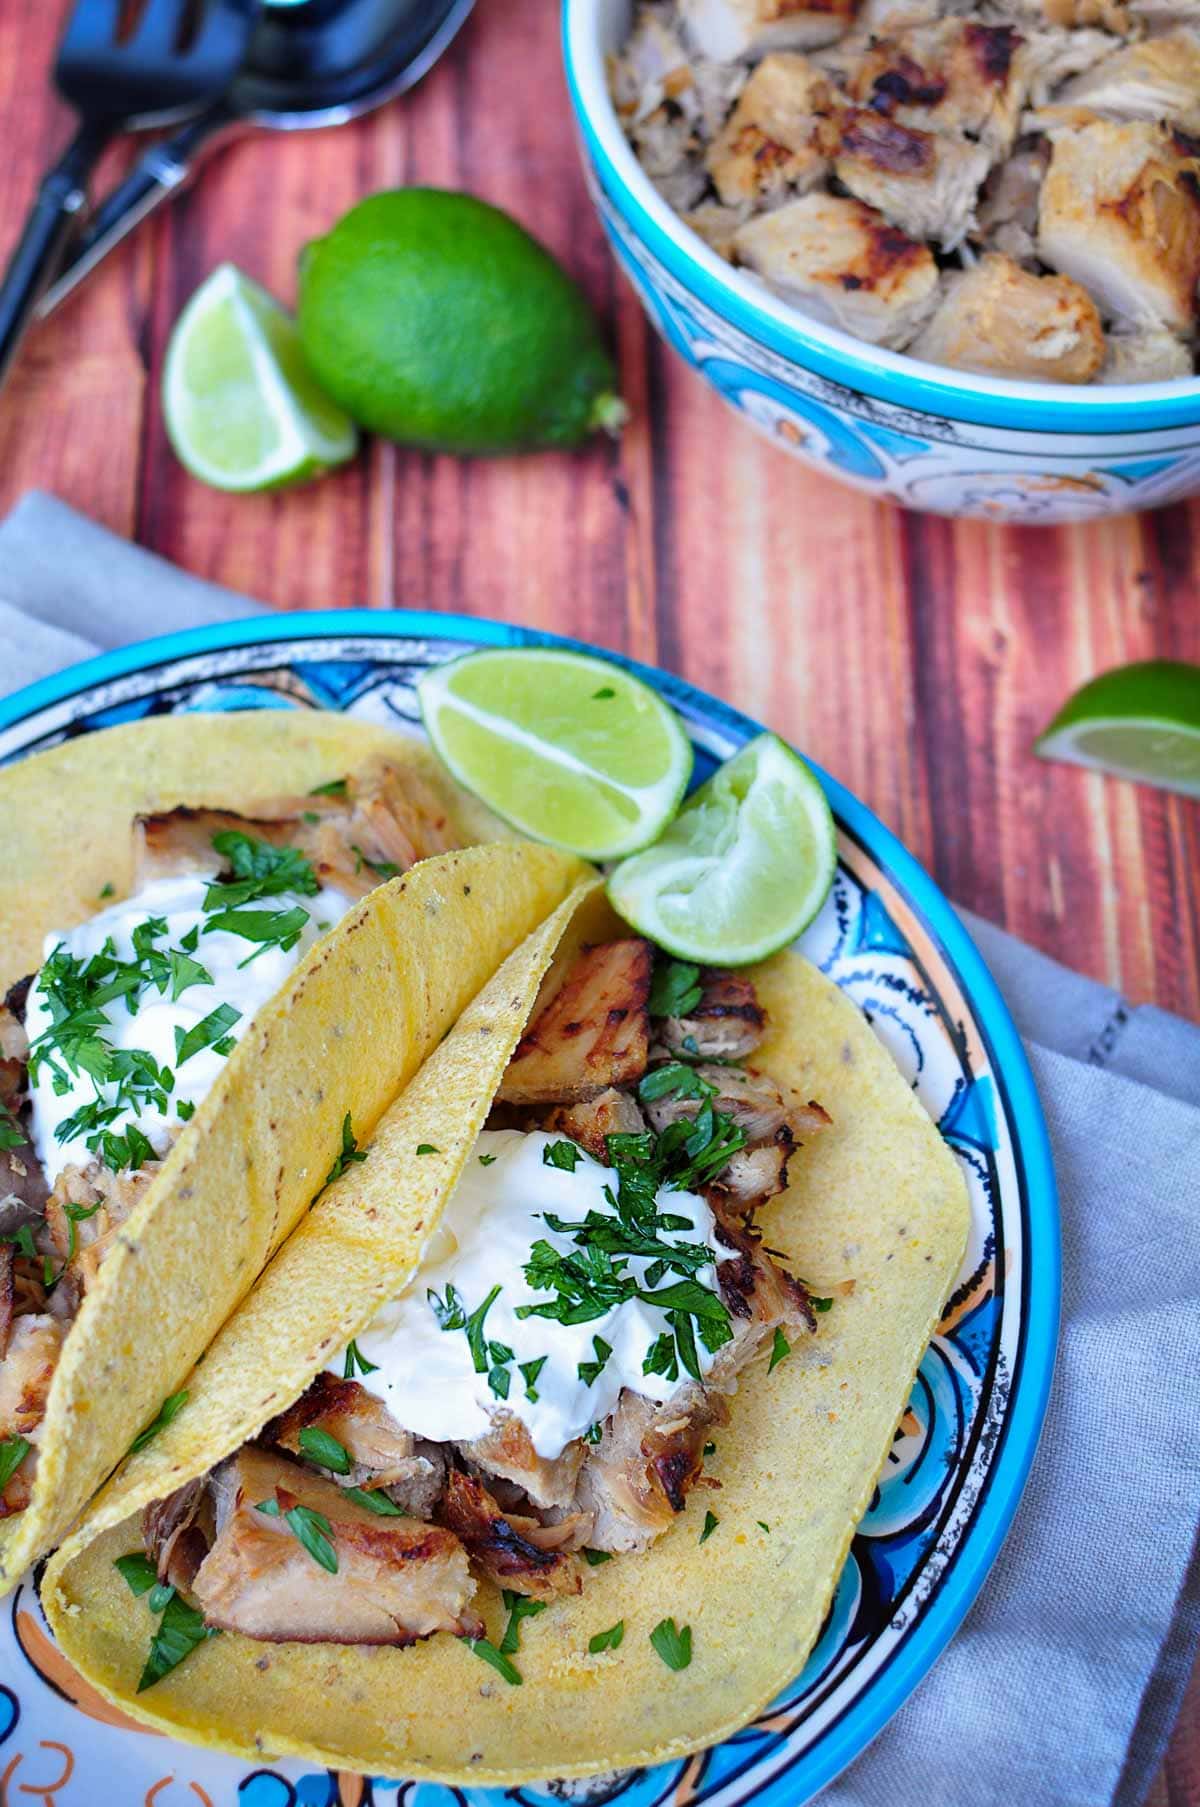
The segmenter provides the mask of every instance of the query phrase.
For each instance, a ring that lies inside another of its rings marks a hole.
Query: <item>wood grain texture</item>
[[[285,608],[413,606],[486,615],[561,631],[668,666],[785,733],[861,796],[905,840],[955,898],[1129,995],[1200,1019],[1200,807],[1033,759],[1029,743],[1074,686],[1108,666],[1156,655],[1200,661],[1200,504],[1080,528],[1020,529],[909,515],[805,471],[759,440],[660,346],[610,260],[583,186],[562,80],[553,0],[484,0],[454,50],[409,99],[339,131],[237,142],[33,339],[0,403],[0,509],[38,485],[190,569]],[[296,251],[362,193],[413,181],[469,189],[514,211],[575,272],[609,325],[634,418],[619,445],[600,442],[579,456],[468,463],[408,454],[376,441],[352,468],[315,487],[269,498],[225,499],[190,480],[170,454],[157,401],[166,336],[185,299],[218,260],[232,259],[287,301],[294,296]],[[48,0],[5,0],[0,7],[0,257],[8,252],[39,170],[65,136],[67,117],[43,85],[64,9]],[[1194,1695],[1155,1802],[1200,1807],[1200,1739]]]

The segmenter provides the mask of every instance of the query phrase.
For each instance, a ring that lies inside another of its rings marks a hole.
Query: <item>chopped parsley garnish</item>
[[[395,862],[375,860],[366,854],[357,844],[351,843],[350,846],[356,857],[355,872],[358,873],[364,865],[378,876],[386,880],[399,876],[402,869]]]
[[[380,1490],[351,1487],[343,1489],[346,1498],[380,1516],[403,1516],[403,1509]]]
[[[494,1155],[484,1153],[478,1156],[479,1164],[486,1167],[494,1163],[498,1157]]]
[[[676,1061],[664,1064],[647,1072],[638,1085],[638,1097],[643,1102],[652,1102],[661,1098],[708,1099],[717,1096],[717,1088],[704,1078],[691,1066]]]
[[[583,1152],[575,1143],[565,1140],[559,1140],[545,1146],[543,1150],[543,1164],[554,1168],[573,1173]]]
[[[525,1382],[527,1400],[531,1403],[537,1403],[539,1395],[536,1389],[536,1382],[548,1358],[544,1355],[533,1360],[519,1364],[519,1370]]]
[[[783,1332],[782,1328],[776,1326],[768,1369],[768,1374],[791,1353],[791,1346]]]
[[[717,1446],[715,1442],[710,1440],[703,1447],[703,1455],[706,1457],[715,1453]]]
[[[308,792],[308,796],[325,796],[341,798],[347,796],[347,779],[342,777],[314,787]]]
[[[610,1627],[593,1635],[589,1640],[588,1649],[590,1654],[597,1654],[607,1649],[617,1649],[623,1641],[624,1633],[624,1621],[620,1620]]]
[[[219,1054],[230,1053],[234,1044],[228,1033],[240,1019],[242,1013],[227,1003],[222,1003],[186,1032],[181,1025],[176,1024],[174,1030],[177,1067],[210,1046]]]
[[[114,1566],[123,1577],[135,1597],[140,1597],[158,1585],[158,1574],[154,1563],[143,1553],[132,1553],[114,1560]]]
[[[338,1560],[332,1541],[332,1528],[327,1517],[314,1509],[298,1504],[286,1510],[282,1509],[276,1497],[257,1502],[256,1509],[269,1517],[282,1517],[304,1549],[319,1566],[333,1574],[338,1573]]]
[[[502,1289],[498,1283],[493,1287],[479,1307],[467,1317],[464,1324],[475,1370],[478,1374],[486,1372],[489,1366],[488,1357],[485,1351],[484,1326],[487,1313]]]
[[[172,1001],[177,1001],[185,991],[196,985],[210,985],[214,983],[211,973],[187,951],[178,949],[170,951],[168,958],[170,970],[170,993]]]
[[[0,1101],[0,1150],[12,1149],[23,1145],[27,1138],[10,1109]]]
[[[114,1172],[136,1171],[154,1156],[154,1149],[149,1139],[132,1123],[121,1133],[105,1131],[90,1139],[88,1144],[101,1158],[106,1166]]]
[[[278,847],[235,830],[221,831],[212,837],[212,844],[236,876],[230,881],[216,881],[208,886],[203,903],[205,914],[235,910],[250,902],[289,893],[301,896],[315,896],[321,887],[311,862],[295,847]]]
[[[165,1398],[155,1418],[135,1437],[129,1448],[129,1454],[136,1453],[142,1449],[176,1418],[188,1400],[188,1391],[184,1389]]]
[[[0,1236],[0,1242],[8,1242],[15,1245],[19,1254],[30,1260],[37,1260],[38,1252],[33,1239],[33,1233],[31,1225],[27,1223],[19,1226],[16,1231]]]
[[[578,1378],[588,1387],[593,1385],[603,1371],[612,1353],[612,1346],[598,1335],[592,1338],[595,1360],[580,1362],[577,1367]]]
[[[584,1558],[589,1567],[595,1567],[612,1560],[612,1552],[584,1548],[582,1552]]]
[[[509,1616],[505,1630],[498,1647],[501,1655],[510,1656],[519,1650],[521,1622],[526,1618],[536,1616],[545,1611],[547,1603],[507,1590],[503,1590],[502,1599]]]
[[[417,1145],[415,1152],[417,1156],[423,1156],[440,1153],[440,1149],[435,1145],[428,1143],[421,1143]]]
[[[583,1434],[583,1440],[590,1445],[598,1445],[603,1439],[603,1426],[598,1422],[591,1425]]]
[[[493,1394],[502,1399],[507,1399],[509,1394],[511,1378],[509,1368],[498,1364],[491,1367],[488,1371],[488,1385]]]
[[[680,1671],[689,1666],[692,1654],[691,1626],[677,1627],[673,1618],[664,1618],[649,1634],[650,1642],[663,1663],[674,1671]]]
[[[701,1001],[702,990],[698,982],[700,967],[683,961],[667,960],[656,963],[648,1001],[650,1015],[658,1017],[684,1017]]]
[[[324,1182],[325,1187],[333,1183],[353,1164],[365,1161],[367,1157],[366,1151],[359,1148],[353,1128],[351,1112],[346,1112],[341,1127],[341,1147],[333,1162]]]
[[[174,1669],[200,1644],[219,1634],[219,1628],[207,1626],[200,1611],[188,1605],[170,1588],[163,1588],[165,1598],[152,1591],[148,1603],[152,1611],[162,1610],[159,1625],[152,1639],[148,1658],[138,1684],[137,1692],[142,1693]],[[156,1598],[161,1600],[161,1607],[156,1604]]]
[[[181,1122],[189,1122],[195,1114],[196,1106],[195,1101],[179,1099],[176,1104],[176,1113]]]
[[[465,1639],[467,1647],[496,1670],[509,1685],[522,1685],[523,1679],[520,1673],[510,1659],[486,1639]]]
[[[816,1313],[824,1313],[832,1309],[833,1301],[832,1297],[818,1297],[809,1295],[809,1304]]]
[[[351,1460],[346,1447],[330,1434],[315,1426],[306,1426],[299,1431],[298,1442],[300,1452],[318,1465],[337,1474],[344,1475],[350,1472]]]
[[[356,1341],[352,1340],[346,1347],[344,1363],[344,1378],[349,1379],[354,1378],[356,1371],[363,1375],[377,1371],[378,1365],[367,1360],[358,1348]]]
[[[706,1513],[702,1530],[699,1537],[698,1541],[701,1545],[709,1538],[718,1526],[720,1520],[710,1509]]]
[[[98,894],[98,898],[103,901],[113,897],[115,893],[115,887],[110,880],[101,889]]]
[[[31,1445],[28,1440],[18,1435],[13,1435],[0,1442],[0,1492],[7,1485],[29,1452]]]
[[[759,1528],[769,1535],[771,1528],[769,1524],[765,1521],[756,1521]]]
[[[296,946],[310,918],[308,912],[300,905],[287,910],[255,910],[230,908],[214,912],[207,917],[203,933],[227,932],[257,945],[255,951],[238,964],[240,969],[274,946],[287,953]]]

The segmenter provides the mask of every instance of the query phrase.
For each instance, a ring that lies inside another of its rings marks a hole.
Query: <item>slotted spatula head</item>
[[[243,63],[259,0],[78,0],[61,42],[55,73],[56,84],[65,99],[88,120],[139,125],[168,121],[194,110],[225,91]]]

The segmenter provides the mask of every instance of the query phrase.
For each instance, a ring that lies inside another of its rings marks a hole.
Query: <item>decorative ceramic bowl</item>
[[[1031,1463],[1050,1385],[1058,1319],[1059,1257],[1055,1188],[1045,1127],[1022,1047],[1003,1002],[962,924],[930,878],[861,802],[823,775],[838,830],[838,868],[833,892],[800,946],[864,1012],[961,1164],[972,1218],[965,1259],[845,1565],[824,1628],[801,1674],[755,1721],[719,1746],[654,1768],[504,1790],[322,1772],[265,1754],[257,1766],[154,1736],[111,1708],[70,1669],[48,1635],[31,1572],[0,1613],[0,1805],[148,1807],[514,1807],[801,1807],[865,1747],[935,1661],[979,1590],[1011,1520]],[[154,714],[200,711],[333,709],[407,733],[421,732],[415,682],[427,668],[476,646],[578,644],[496,623],[443,615],[348,611],[272,618],[200,628],[103,655],[0,701],[0,764],[108,726]],[[633,665],[678,711],[694,746],[698,782],[760,730],[742,714],[664,673]]]
[[[875,495],[942,514],[1042,523],[1092,519],[1164,504],[1200,491],[1200,378],[1153,384],[1075,387],[1017,382],[954,371],[871,345],[803,315],[713,253],[656,192],[624,136],[607,90],[605,57],[620,48],[629,27],[635,0],[563,0],[566,68],[590,188],[617,258],[662,337],[765,435],[795,456]]]

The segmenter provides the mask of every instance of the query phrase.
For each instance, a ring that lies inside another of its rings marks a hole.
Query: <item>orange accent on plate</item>
[[[149,1788],[144,1799],[144,1807],[154,1807],[162,1790],[172,1784],[176,1778],[173,1773],[160,1779]],[[203,1807],[214,1807],[211,1797],[197,1782],[191,1780],[187,1785]]]
[[[39,1797],[44,1807],[53,1807],[53,1798],[69,1781],[74,1771],[75,1763],[74,1755],[69,1747],[56,1741],[40,1740],[40,1749],[59,1751],[64,1759],[61,1773],[54,1781],[47,1783],[17,1783],[18,1790],[26,1796]],[[9,1784],[25,1758],[25,1753],[17,1752],[0,1777],[0,1807],[15,1807],[9,1792]]]
[[[73,1705],[90,1718],[119,1729],[157,1736],[163,1735],[136,1721],[113,1706],[70,1665],[30,1613],[17,1611],[14,1620],[18,1641],[30,1664],[42,1678],[66,1695]],[[6,1807],[1,1796],[0,1807]]]

